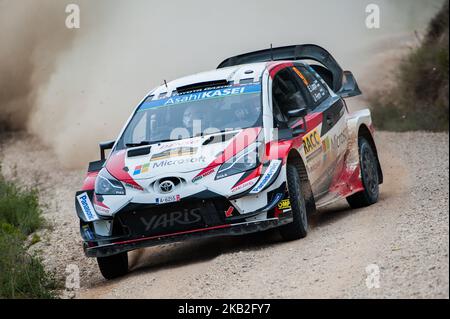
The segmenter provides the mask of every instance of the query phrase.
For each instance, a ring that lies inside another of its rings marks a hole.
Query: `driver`
[[[258,118],[261,112],[261,102],[259,98],[252,97],[248,97],[246,102],[247,108],[248,109],[251,116],[256,118],[257,116]]]
[[[234,113],[236,120],[235,126],[242,128],[248,127],[254,124],[254,123],[259,116],[261,111],[261,106],[258,98],[251,97],[243,97],[239,103],[233,103],[231,106],[234,111]]]
[[[200,121],[200,123],[196,124],[204,125],[203,120],[204,120],[204,116],[202,112],[201,112],[199,108],[195,108],[192,106],[188,106],[185,110],[183,114],[183,124],[188,130],[192,129],[194,125],[194,121]]]

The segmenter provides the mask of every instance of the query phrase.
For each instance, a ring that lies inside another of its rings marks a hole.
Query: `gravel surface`
[[[65,278],[67,265],[76,265],[80,268],[81,290],[62,292],[62,297],[99,298],[302,298],[449,298],[449,160],[448,133],[391,133],[381,132],[376,136],[385,177],[379,203],[367,208],[352,210],[343,202],[322,210],[313,218],[310,232],[305,239],[292,242],[282,242],[276,231],[246,236],[199,240],[136,251],[130,254],[130,265],[133,270],[130,274],[118,280],[106,281],[101,277],[94,260],[84,257],[78,230],[78,222],[74,212],[74,193],[81,185],[85,170],[71,171],[64,170],[51,153],[34,138],[24,133],[0,136],[0,159],[4,176],[18,180],[22,185],[38,187],[45,216],[50,227],[42,232],[43,240],[32,247],[41,253],[48,268],[54,270],[61,278]]]

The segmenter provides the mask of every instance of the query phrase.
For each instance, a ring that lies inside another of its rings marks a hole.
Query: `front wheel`
[[[358,142],[359,148],[359,152],[361,176],[364,190],[347,197],[347,201],[352,208],[358,208],[372,205],[378,201],[379,193],[378,161],[370,144],[364,137],[359,137]]]
[[[290,223],[279,228],[280,233],[284,240],[290,241],[306,237],[307,233],[308,224],[306,207],[304,197],[301,191],[301,183],[299,174],[298,170],[295,165],[287,164],[287,176],[288,190],[290,201],[293,217],[293,222]]]
[[[97,262],[100,270],[102,274],[105,279],[113,279],[125,275],[128,271],[128,257],[127,252],[122,253],[106,257],[98,257]]]

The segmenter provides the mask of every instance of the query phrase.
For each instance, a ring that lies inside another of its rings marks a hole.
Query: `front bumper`
[[[154,246],[194,239],[215,237],[222,236],[231,236],[247,234],[262,231],[292,222],[292,214],[284,215],[282,219],[276,218],[272,218],[260,221],[245,222],[236,224],[229,224],[214,226],[207,228],[197,229],[175,233],[140,238],[114,242],[106,244],[89,247],[88,243],[84,243],[84,250],[87,257],[105,257],[137,249]]]
[[[202,192],[176,203],[159,205],[139,204],[130,203],[113,216],[107,218],[102,216],[100,222],[88,222],[81,219],[81,234],[84,241],[84,249],[87,257],[104,257],[141,248],[199,238],[246,234],[261,231],[286,224],[292,221],[292,215],[289,209],[277,210],[277,205],[288,196],[286,187],[286,183],[282,182],[277,188],[264,192],[258,196],[264,196],[266,205],[244,214],[240,214],[236,208],[232,209],[235,202],[210,192]],[[109,223],[108,230],[104,234],[98,229],[98,225]],[[81,206],[76,202],[77,212],[81,215]],[[93,192],[87,194],[92,198]]]

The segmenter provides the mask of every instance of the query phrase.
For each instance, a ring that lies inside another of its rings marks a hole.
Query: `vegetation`
[[[32,190],[25,190],[18,187],[13,183],[5,180],[0,171],[0,298],[51,298],[55,297],[52,291],[56,286],[51,274],[46,272],[40,260],[37,256],[28,253],[26,241],[27,237],[32,234],[31,245],[39,241],[39,236],[33,233],[42,226],[43,221],[36,191]]]
[[[22,190],[16,186],[13,182],[8,182],[0,174],[0,223],[5,224],[9,224],[13,226],[26,236],[32,233],[42,226],[42,219],[37,194],[35,190],[27,191]]]
[[[449,1],[447,0],[443,7],[431,21],[426,34],[420,46],[410,52],[399,65],[395,87],[374,93],[370,98],[375,125],[381,129],[396,131],[419,130],[444,131],[449,129]]]

